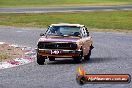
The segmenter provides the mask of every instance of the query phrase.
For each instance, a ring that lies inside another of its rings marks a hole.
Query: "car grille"
[[[77,44],[73,43],[51,43],[43,42],[39,42],[38,44],[38,48],[41,49],[77,49]]]

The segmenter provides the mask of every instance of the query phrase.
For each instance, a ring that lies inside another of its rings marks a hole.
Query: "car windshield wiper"
[[[49,36],[61,36],[63,35],[57,34],[46,34]]]
[[[71,36],[69,35],[63,35],[61,36],[67,37]]]
[[[70,35],[63,35],[63,37],[71,37],[69,36],[74,37],[78,37],[80,36]]]

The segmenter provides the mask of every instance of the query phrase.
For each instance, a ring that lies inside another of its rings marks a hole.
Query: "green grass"
[[[132,31],[132,11],[113,11],[111,12],[85,12],[67,13],[50,13],[36,14],[38,13],[30,14],[21,14],[9,13],[11,14],[4,13],[0,13],[0,25],[10,26],[25,27],[45,27],[49,25],[49,24],[56,23],[78,23],[83,24],[90,28],[95,29],[105,29],[102,31],[106,31],[108,29],[117,30],[117,28],[120,32],[120,30],[124,31],[125,30]]]
[[[132,5],[132,0],[0,0],[0,7],[36,7],[40,6],[38,7],[49,6],[67,6],[71,5],[69,6],[84,5]]]

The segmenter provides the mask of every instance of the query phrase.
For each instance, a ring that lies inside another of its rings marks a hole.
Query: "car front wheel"
[[[83,51],[78,55],[80,56],[73,57],[74,61],[77,63],[81,63],[83,59]]]
[[[40,65],[44,65],[45,59],[47,57],[41,56],[37,54],[37,63]]]

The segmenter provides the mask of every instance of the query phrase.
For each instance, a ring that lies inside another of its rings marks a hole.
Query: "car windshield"
[[[49,27],[47,32],[46,35],[53,36],[79,36],[80,34],[80,27],[74,26],[51,26],[53,27]]]

